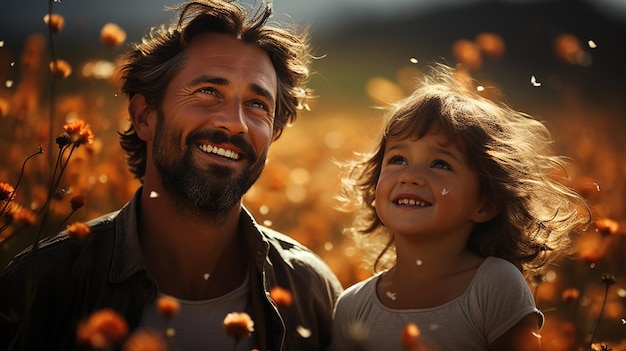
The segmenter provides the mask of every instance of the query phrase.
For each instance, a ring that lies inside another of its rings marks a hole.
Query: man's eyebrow
[[[257,84],[250,84],[249,87],[254,93],[262,96],[266,98],[273,106],[276,104],[274,96],[269,90]]]
[[[230,82],[228,79],[221,77],[215,77],[206,75],[202,75],[198,77],[197,77],[192,80],[185,86],[189,87],[193,87],[204,84],[209,83],[219,85],[225,85],[223,86],[230,84]]]
[[[189,87],[196,87],[196,86],[208,83],[217,85],[226,86],[230,84],[230,82],[228,79],[221,77],[217,77],[205,75],[200,76],[195,78],[189,82],[186,86]],[[257,84],[253,83],[249,85],[249,89],[256,94],[265,97],[273,106],[276,103],[274,95],[267,89]]]

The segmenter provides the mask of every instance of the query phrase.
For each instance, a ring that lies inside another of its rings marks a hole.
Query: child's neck
[[[437,307],[463,294],[469,285],[475,273],[483,259],[466,250],[457,254],[447,255],[436,251],[406,252],[399,250],[396,265],[381,277],[377,289],[379,297],[386,306],[399,309]]]

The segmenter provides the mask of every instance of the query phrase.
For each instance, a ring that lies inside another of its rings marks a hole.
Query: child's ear
[[[486,199],[485,198],[482,204],[474,215],[473,220],[477,223],[482,223],[487,222],[494,218],[499,212],[497,206],[492,202]]]
[[[128,110],[133,127],[139,138],[144,141],[152,140],[156,129],[156,124],[157,118],[155,109],[150,108],[144,96],[140,94],[135,94],[129,102]]]

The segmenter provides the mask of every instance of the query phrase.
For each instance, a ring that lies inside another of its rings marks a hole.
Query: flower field
[[[81,226],[84,221],[117,209],[130,199],[139,184],[127,169],[117,135],[128,123],[125,97],[119,93],[114,67],[127,39],[124,29],[110,23],[103,27],[100,38],[94,38],[104,49],[104,56],[75,62],[63,58],[71,55],[54,49],[65,22],[73,20],[50,13],[41,24],[46,30],[34,33],[13,50],[0,38],[0,221],[0,266],[4,267],[13,256],[40,239],[67,228],[76,236],[89,235],[89,229]],[[531,71],[519,90],[502,92],[507,95],[523,91],[549,91],[555,98],[534,105],[531,98],[519,97],[517,107],[541,115],[557,139],[555,146],[559,153],[571,157],[572,186],[586,197],[593,212],[593,221],[586,232],[576,237],[573,255],[564,258],[541,275],[528,278],[538,305],[547,318],[541,339],[546,350],[626,350],[626,137],[626,108],[624,102],[605,97],[600,104],[585,96],[584,91],[565,85],[559,88],[545,76],[534,76]],[[263,175],[245,197],[245,204],[260,223],[286,233],[314,250],[326,261],[346,287],[371,275],[372,271],[351,239],[342,233],[349,223],[351,214],[338,211],[335,197],[339,190],[339,169],[336,163],[350,158],[355,151],[364,151],[375,134],[382,112],[378,108],[409,93],[414,79],[425,66],[418,57],[408,56],[386,66],[393,74],[384,75],[363,73],[363,83],[354,87],[363,97],[324,96],[325,84],[317,82],[319,95],[273,145]],[[483,94],[492,98],[506,76],[506,61],[499,59],[507,53],[507,39],[494,32],[484,32],[470,39],[460,38],[450,43],[448,62],[460,64],[486,88]],[[584,58],[602,49],[601,38],[596,42],[566,33],[554,36],[550,55],[566,73],[592,66]],[[318,72],[325,82],[350,78],[334,76],[342,67],[332,67]]]

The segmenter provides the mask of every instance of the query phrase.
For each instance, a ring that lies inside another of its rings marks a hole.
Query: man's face
[[[268,150],[272,141],[277,85],[276,73],[268,56],[263,50],[225,35],[211,33],[198,36],[191,43],[185,52],[184,67],[171,79],[158,114],[158,121],[152,148],[152,157],[164,188],[184,206],[188,204],[206,214],[221,215],[240,203],[242,197],[259,177],[265,165]]]

